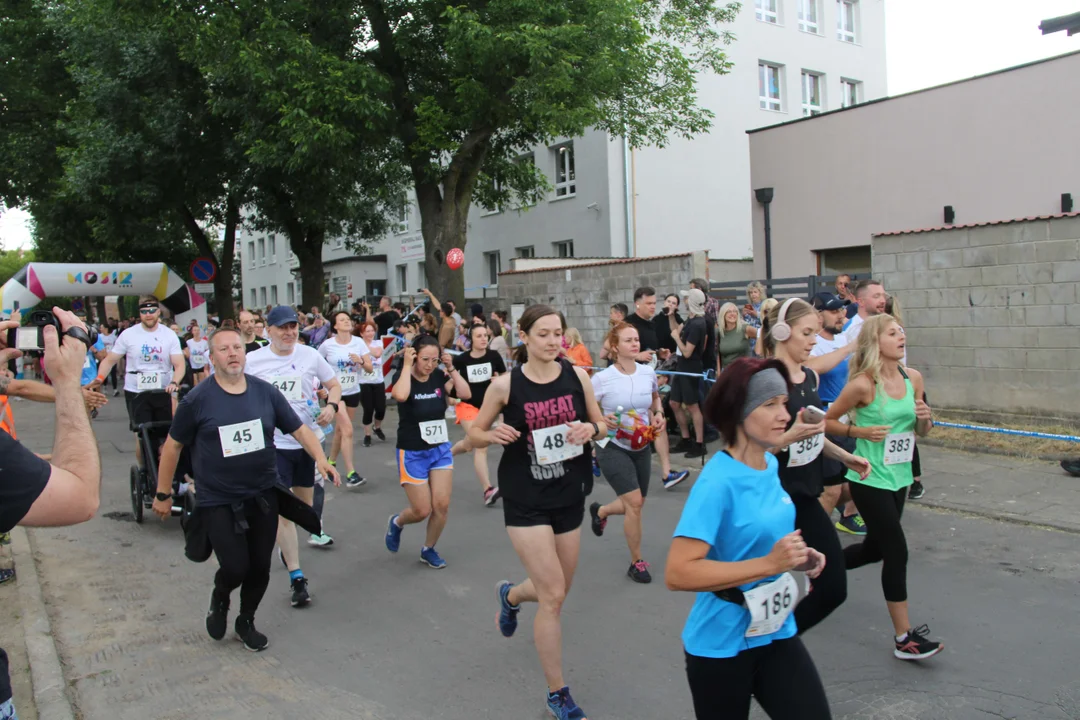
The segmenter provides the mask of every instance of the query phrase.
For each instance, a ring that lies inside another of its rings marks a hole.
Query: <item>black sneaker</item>
[[[602,536],[607,523],[607,519],[601,519],[598,513],[601,506],[599,502],[595,502],[590,505],[589,510],[591,518],[591,526],[592,530],[597,537]]]
[[[381,441],[385,441],[386,437],[384,433],[381,428],[374,428],[374,432],[375,436],[379,438]]]
[[[308,583],[307,578],[301,576],[291,581],[292,592],[291,605],[298,608],[303,607],[309,604],[311,599],[308,590]]]
[[[909,500],[917,500],[922,498],[925,494],[925,489],[921,481],[915,480],[909,488],[908,497]]]
[[[922,660],[933,656],[940,652],[944,647],[942,643],[928,640],[929,628],[924,624],[916,628],[909,630],[903,641],[895,641],[894,656],[904,660]]]
[[[1080,476],[1080,458],[1073,459],[1066,459],[1061,461],[1060,464],[1063,470],[1074,476]]]
[[[371,447],[372,445],[372,440],[370,435],[365,435],[363,442],[363,446],[366,447]]]
[[[652,579],[648,569],[650,564],[643,560],[638,560],[631,564],[626,574],[633,580],[638,583],[646,584],[651,583]]]
[[[239,638],[248,650],[254,652],[262,651],[268,647],[268,638],[256,629],[254,625],[252,616],[242,615],[238,615],[235,621],[234,629]]]
[[[695,441],[692,447],[683,456],[687,458],[697,458],[704,457],[707,453],[704,443],[699,443]]]
[[[684,453],[690,450],[694,447],[694,441],[688,438],[681,438],[677,444],[673,447],[672,447],[670,452],[673,454]]]
[[[227,628],[227,613],[229,608],[229,604],[228,600],[222,601],[218,599],[215,591],[211,591],[209,606],[206,618],[206,629],[211,638],[215,640],[220,640],[224,638]]]

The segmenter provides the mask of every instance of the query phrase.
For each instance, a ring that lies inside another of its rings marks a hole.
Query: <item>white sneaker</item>
[[[324,533],[320,535],[310,535],[308,542],[309,546],[324,547],[332,545],[334,541],[332,537]]]

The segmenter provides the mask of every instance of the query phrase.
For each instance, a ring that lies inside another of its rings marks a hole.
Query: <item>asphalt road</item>
[[[418,563],[422,527],[407,527],[399,555],[387,553],[382,539],[387,517],[406,503],[395,477],[392,442],[356,452],[369,483],[362,491],[330,490],[325,509],[326,526],[337,542],[329,550],[302,548],[302,566],[310,578],[314,603],[302,611],[289,607],[288,574],[277,564],[256,624],[272,641],[264,653],[248,653],[235,641],[214,642],[205,635],[203,619],[215,563],[197,565],[184,560],[178,521],[133,523],[129,517],[128,468],[134,458],[121,402],[113,402],[96,422],[106,476],[100,516],[80,527],[31,533],[58,645],[84,718],[379,718],[385,720],[537,719],[544,717],[544,682],[531,640],[531,609],[523,611],[518,636],[505,640],[496,630],[494,584],[500,579],[522,580],[522,570],[504,531],[501,510],[483,507],[470,458],[458,461],[448,527],[438,547],[450,566],[438,572]],[[1080,718],[1080,632],[1076,631],[1080,545],[1077,535],[911,507],[904,520],[911,550],[909,585],[914,623],[927,623],[947,648],[923,665],[893,659],[890,626],[875,568],[852,572],[848,603],[805,638],[824,680],[837,719]],[[592,719],[673,720],[692,717],[679,636],[693,597],[668,591],[661,582],[668,543],[690,485],[689,480],[673,492],[655,491],[645,506],[644,550],[657,581],[644,587],[625,577],[628,560],[619,519],[612,520],[603,539],[584,529],[579,572],[564,611],[564,667],[575,697]],[[19,435],[40,451],[51,441],[50,409],[18,404]],[[612,491],[599,481],[593,497],[605,503]]]

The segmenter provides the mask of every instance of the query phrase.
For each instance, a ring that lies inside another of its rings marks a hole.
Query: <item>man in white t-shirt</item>
[[[177,391],[186,371],[185,358],[177,334],[160,322],[161,313],[159,300],[153,295],[141,296],[139,303],[140,324],[124,330],[99,366],[97,377],[87,386],[94,390],[99,389],[113,367],[123,358],[126,362],[124,389],[131,430],[141,423],[172,420],[172,395]],[[161,428],[151,432],[151,438],[165,437],[169,429]],[[143,464],[141,445],[136,441],[137,463]]]
[[[850,319],[844,327],[843,332],[849,342],[856,341],[862,325],[865,320],[885,312],[886,295],[882,282],[872,279],[866,279],[858,282],[855,292],[859,307],[857,315]]]
[[[319,427],[328,426],[339,411],[342,389],[335,371],[315,348],[298,344],[299,318],[295,310],[287,306],[277,306],[266,315],[271,344],[247,355],[245,373],[270,382],[283,394],[303,422],[321,438],[322,431]],[[315,462],[294,437],[275,430],[274,440],[279,480],[310,506],[314,500]],[[310,601],[306,578],[299,566],[297,533],[293,523],[282,518],[279,522],[278,543],[282,557],[290,573],[293,607],[305,607]],[[329,392],[326,408],[320,408],[315,387],[316,380]],[[334,478],[336,486],[341,480]]]

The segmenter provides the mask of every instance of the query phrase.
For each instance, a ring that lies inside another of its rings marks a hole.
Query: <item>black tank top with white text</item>
[[[583,503],[587,492],[586,485],[591,479],[591,443],[586,443],[582,455],[542,466],[537,461],[532,431],[577,421],[588,422],[584,389],[572,365],[567,360],[558,360],[562,372],[554,381],[545,384],[535,383],[524,374],[522,366],[515,367],[510,374],[510,388],[508,401],[503,411],[504,422],[522,433],[515,442],[505,446],[498,468],[498,484],[503,499],[534,509],[550,509],[568,507]]]
[[[791,453],[786,450],[777,454],[780,480],[784,489],[793,499],[816,498],[822,494],[824,473],[823,462],[824,458],[820,451],[815,459],[806,464],[790,468]],[[810,405],[823,409],[818,392],[818,379],[815,372],[803,366],[805,377],[801,383],[793,383],[786,407],[791,416],[787,429],[793,425],[800,410]],[[801,441],[802,443],[819,442],[823,443],[823,435],[817,438]]]

